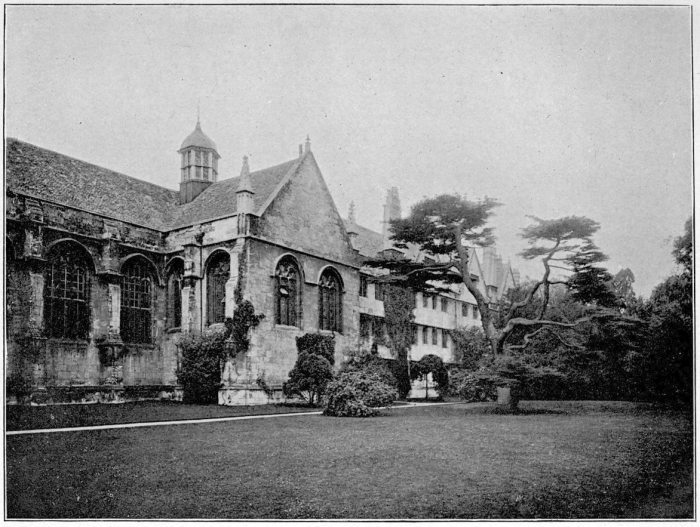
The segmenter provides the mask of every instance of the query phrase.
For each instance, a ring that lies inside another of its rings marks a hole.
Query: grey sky
[[[7,6],[6,55],[6,134],[174,189],[179,185],[178,145],[194,127],[199,100],[203,130],[217,143],[221,154],[220,177],[237,176],[243,155],[250,155],[252,171],[293,158],[306,133],[341,214],[346,215],[349,202],[355,200],[358,222],[379,231],[385,189],[397,185],[405,211],[421,197],[456,191],[469,197],[493,196],[503,203],[493,221],[500,252],[526,275],[535,276],[540,269],[515,256],[524,246],[518,235],[529,214],[549,218],[572,214],[588,216],[602,223],[596,242],[610,257],[610,271],[629,266],[638,278],[634,288],[643,295],[675,269],[670,251],[692,209],[690,9],[685,7],[267,6]]]

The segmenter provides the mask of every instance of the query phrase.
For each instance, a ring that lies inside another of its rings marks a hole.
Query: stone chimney
[[[382,231],[384,248],[389,248],[394,245],[390,239],[391,232],[390,229],[390,220],[401,219],[401,206],[397,187],[391,187],[387,192],[386,202],[384,206],[383,223],[383,227]]]
[[[349,205],[348,213],[347,232],[349,236],[353,248],[355,248],[355,242],[357,238],[358,234],[356,226],[355,207],[354,201],[351,201]]]

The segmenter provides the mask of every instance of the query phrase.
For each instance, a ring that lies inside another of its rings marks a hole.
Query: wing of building
[[[6,370],[8,383],[25,383],[35,402],[127,400],[135,398],[180,397],[176,374],[179,361],[178,340],[182,334],[220,328],[239,299],[248,299],[265,318],[251,333],[250,349],[227,363],[219,396],[220,404],[252,404],[269,402],[256,380],[262,377],[278,392],[297,358],[295,338],[311,331],[336,335],[336,365],[369,345],[383,315],[383,303],[370,274],[362,270],[363,259],[387,248],[387,234],[374,232],[340,216],[307,141],[296,157],[271,167],[252,170],[244,157],[239,177],[219,180],[217,147],[198,124],[180,147],[180,191],[171,190],[14,139],[6,139]],[[479,323],[467,292],[463,291],[451,297],[417,298],[417,342],[411,358],[432,352],[452,361],[446,329]],[[491,251],[473,258],[474,273],[492,299],[517,282],[517,275]],[[398,191],[391,193],[384,215],[399,215]]]
[[[481,327],[481,318],[474,298],[464,285],[453,286],[454,294],[432,294],[416,293],[415,316],[415,337],[413,345],[409,352],[409,359],[416,361],[429,354],[437,355],[446,363],[453,363],[457,359],[449,331],[458,328]],[[360,350],[368,352],[375,348],[383,358],[392,358],[390,350],[383,343],[387,342],[384,318],[383,288],[379,273],[374,269],[363,267],[360,272],[359,324]],[[388,249],[400,252],[402,257],[421,262],[430,258],[413,245],[403,250],[393,248],[387,227],[390,220],[401,217],[401,208],[398,195],[398,189],[394,187],[388,190],[384,209],[383,232],[379,233],[358,225],[353,208],[344,223],[354,246],[364,259],[377,257],[379,253]],[[470,248],[470,271],[472,279],[476,281],[481,292],[495,307],[508,290],[517,286],[519,282],[519,273],[500,257],[493,247],[483,248]]]

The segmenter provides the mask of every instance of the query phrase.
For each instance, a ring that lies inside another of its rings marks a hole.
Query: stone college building
[[[390,188],[384,212],[384,233],[358,226],[352,207],[346,220],[337,210],[307,140],[295,158],[271,167],[253,171],[244,157],[239,177],[220,179],[218,169],[219,151],[198,123],[179,148],[181,164],[178,192],[14,139],[6,139],[6,232],[5,249],[6,313],[5,355],[8,392],[27,390],[34,402],[115,401],[145,398],[180,398],[176,375],[179,358],[177,342],[182,332],[202,332],[220,325],[233,314],[235,299],[249,299],[265,320],[251,332],[251,348],[226,364],[219,396],[219,404],[263,404],[270,400],[256,382],[261,376],[278,394],[297,358],[295,338],[311,331],[336,335],[336,366],[358,351],[368,351],[384,329],[382,292],[371,271],[362,267],[363,260],[389,249],[388,221],[401,215],[398,191]],[[409,358],[416,360],[431,352],[449,363],[454,360],[448,329],[481,324],[473,297],[464,289],[452,296],[416,296],[416,339]],[[492,249],[472,250],[472,272],[486,296],[493,301],[518,282],[518,275]],[[391,358],[388,348],[378,345],[380,355]],[[416,251],[408,250],[407,257],[424,258]]]

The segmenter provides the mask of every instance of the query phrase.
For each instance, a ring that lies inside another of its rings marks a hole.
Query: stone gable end
[[[285,245],[335,260],[352,264],[356,263],[357,256],[352,247],[343,223],[317,165],[312,155],[307,155],[300,167],[286,183],[260,218],[259,233],[261,237],[272,240],[283,240]]]

